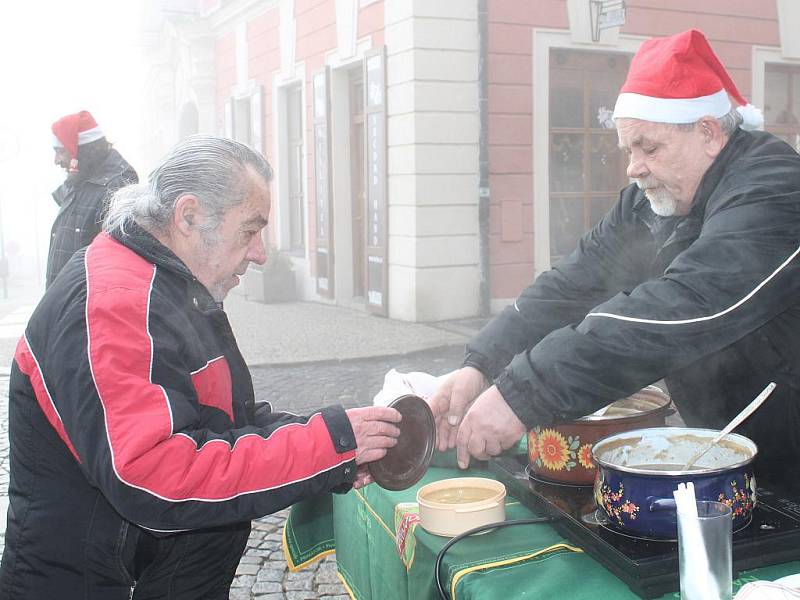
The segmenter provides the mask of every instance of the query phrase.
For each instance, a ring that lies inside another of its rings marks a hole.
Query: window
[[[262,92],[261,86],[251,83],[246,90],[231,96],[225,104],[224,127],[224,135],[247,145],[259,152],[263,152],[263,125]]]
[[[301,253],[305,248],[305,230],[304,219],[305,215],[303,191],[303,145],[301,84],[297,84],[286,88],[287,127],[288,186],[290,250]]]
[[[243,98],[236,98],[233,100],[234,104],[233,115],[234,113],[233,123],[234,129],[232,138],[247,145],[251,145],[251,126],[250,103],[250,96]]]
[[[765,71],[765,104],[764,109],[765,129],[786,141],[796,150],[800,151],[800,67],[780,64],[767,64]]]
[[[581,236],[592,228],[617,200],[620,189],[628,184],[624,157],[617,147],[617,135],[615,130],[603,125],[603,120],[607,123],[629,66],[629,56],[621,54],[552,49],[550,59],[549,174],[550,230],[550,253],[552,265],[573,250]]]

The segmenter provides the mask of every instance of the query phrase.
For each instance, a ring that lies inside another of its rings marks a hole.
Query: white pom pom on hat
[[[743,117],[742,129],[753,130],[763,126],[764,120],[761,111],[749,103],[739,92],[727,71],[713,51],[704,34],[698,30],[692,29],[668,37],[651,39],[644,42],[632,60],[627,77],[616,102],[613,118],[632,118],[654,122],[675,123],[692,123],[704,116],[722,117],[731,110],[731,98],[738,104],[737,109]]]
[[[764,119],[762,111],[758,108],[749,103],[745,105],[737,107],[737,111],[742,115],[743,121],[740,127],[746,130],[752,130],[761,129],[764,124]]]

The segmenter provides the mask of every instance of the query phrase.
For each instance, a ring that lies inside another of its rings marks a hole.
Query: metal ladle
[[[708,444],[703,447],[689,459],[683,468],[684,471],[688,471],[695,462],[704,455],[716,444],[753,413],[769,396],[776,387],[776,383],[770,382],[759,395],[726,425],[724,429],[711,440]]]

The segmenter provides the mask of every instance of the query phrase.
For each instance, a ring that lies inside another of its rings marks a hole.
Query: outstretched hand
[[[348,409],[346,412],[355,436],[356,448],[355,459],[357,466],[383,458],[388,448],[394,447],[401,430],[393,424],[401,421],[401,414],[393,408],[378,406]]]
[[[481,394],[468,410],[457,433],[457,456],[459,467],[465,470],[469,465],[470,455],[480,460],[487,460],[514,446],[527,431],[526,427],[518,418],[508,405],[496,386],[492,386]]]
[[[437,434],[437,447],[442,452],[456,445],[457,434],[462,418],[470,405],[486,387],[487,383],[482,373],[473,367],[463,367],[451,375],[436,391],[428,400],[435,419]]]

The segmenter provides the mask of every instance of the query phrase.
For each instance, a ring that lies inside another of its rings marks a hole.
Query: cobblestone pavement
[[[329,404],[338,403],[348,407],[369,405],[375,393],[380,390],[385,373],[393,367],[403,372],[420,371],[440,375],[458,367],[463,354],[463,346],[451,346],[392,357],[374,358],[325,363],[254,367],[252,372],[257,399],[271,401],[276,410],[306,413]],[[253,530],[230,592],[230,600],[345,600],[349,597],[337,578],[335,556],[330,556],[296,574],[288,572],[282,549],[281,538],[286,510],[253,522]],[[5,517],[7,506],[8,468],[8,378],[0,376],[0,503],[2,518],[2,532],[0,548],[4,547]]]
[[[336,402],[348,408],[371,404],[373,396],[381,389],[385,375],[392,367],[402,372],[423,371],[438,376],[459,367],[465,347],[458,345],[421,351],[397,356],[297,365],[252,367],[251,371],[257,399],[270,401],[275,410],[285,410],[302,414]]]

